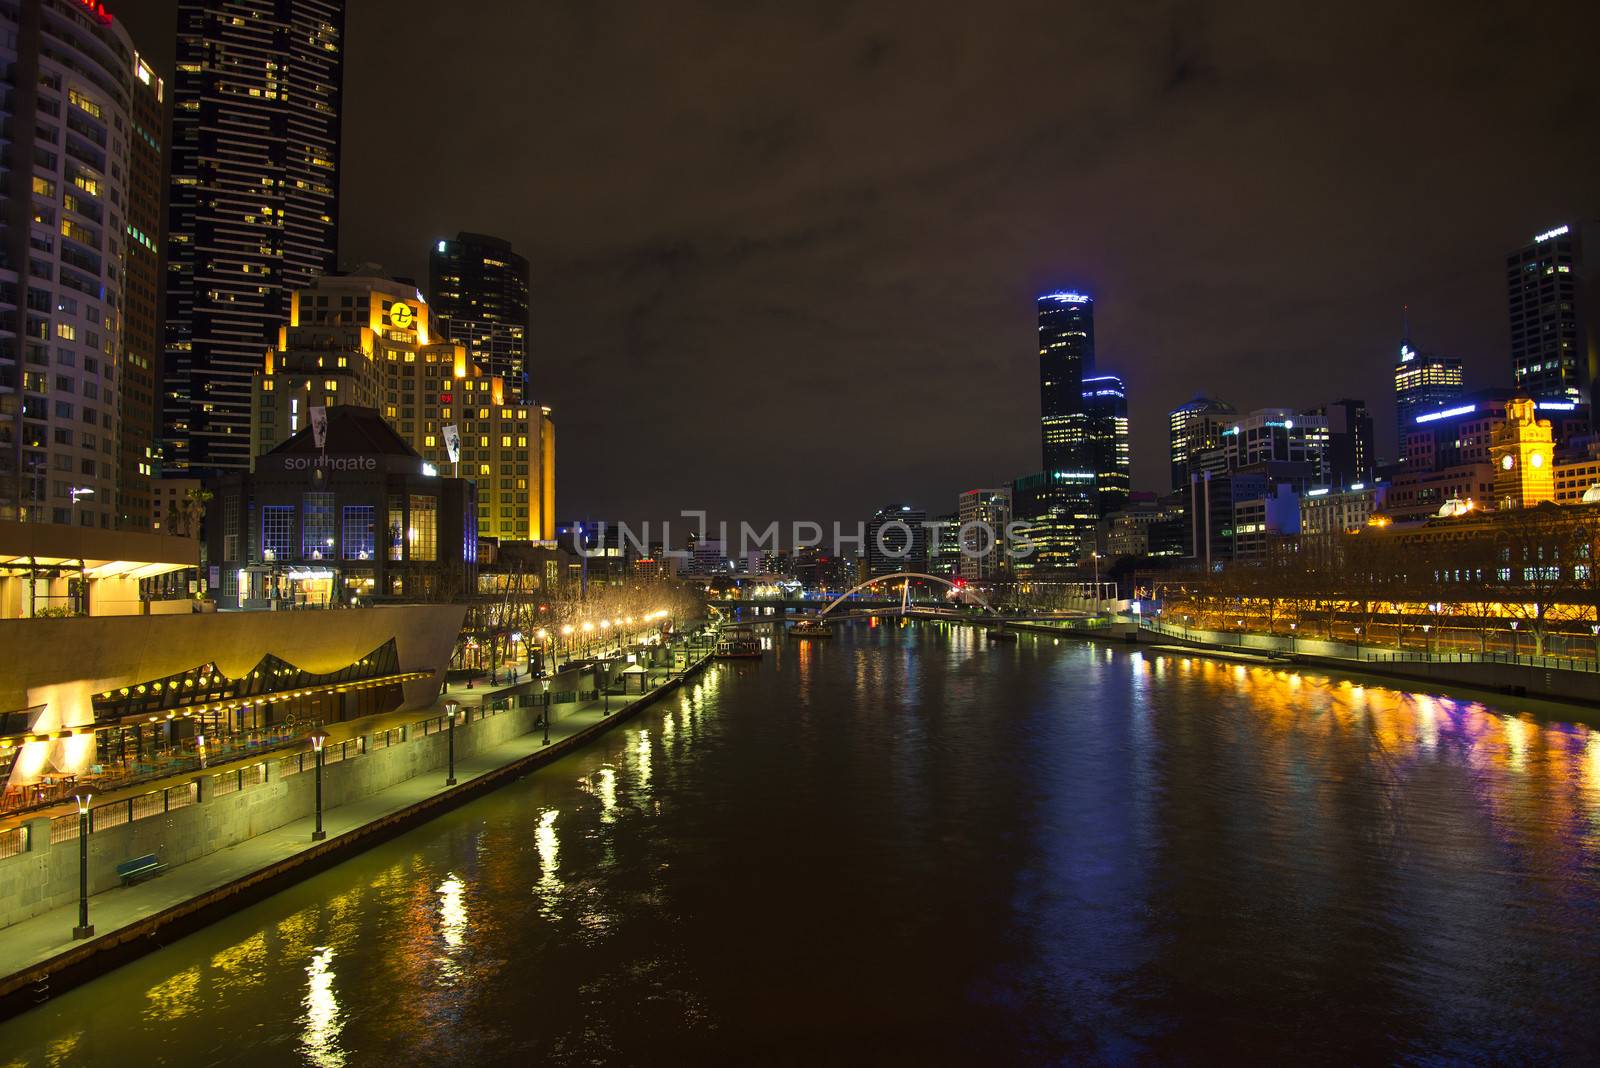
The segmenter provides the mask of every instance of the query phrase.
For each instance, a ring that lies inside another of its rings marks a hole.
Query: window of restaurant
[[[412,494],[409,499],[409,523],[407,538],[410,547],[409,559],[420,561],[433,561],[437,559],[437,499],[431,496]]]
[[[307,492],[303,499],[302,528],[302,553],[304,559],[318,560],[333,556],[334,545],[334,494],[330,492]]]
[[[295,519],[295,509],[293,505],[265,505],[261,507],[262,548],[264,559],[288,560],[292,558],[293,550]]]
[[[342,556],[347,560],[371,560],[375,553],[375,508],[370,505],[346,505],[342,509],[343,532]]]

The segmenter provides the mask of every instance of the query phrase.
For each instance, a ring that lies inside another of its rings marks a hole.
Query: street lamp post
[[[522,642],[522,635],[520,631],[513,631],[510,637],[511,642],[510,655],[511,681],[516,683],[518,675],[517,663],[520,658],[518,655],[517,646]]]
[[[1241,649],[1244,647],[1244,621],[1241,617],[1236,620],[1239,631],[1238,643]]]
[[[1432,653],[1431,632],[1432,624],[1423,624],[1422,626],[1425,636],[1425,654],[1430,660]]]
[[[78,925],[73,929],[72,936],[74,940],[93,937],[95,928],[89,923],[88,908],[89,813],[92,794],[86,793],[75,797],[79,815],[79,912]]]
[[[1355,639],[1355,648],[1356,658],[1360,660],[1361,652],[1361,640],[1362,628],[1359,624],[1354,627]]]
[[[1513,653],[1514,661],[1520,654],[1520,646],[1518,632],[1519,620],[1510,620],[1509,626],[1512,633]]]
[[[1297,622],[1290,622],[1289,627],[1291,634],[1291,653],[1297,652]]]
[[[446,782],[446,786],[454,786],[457,782],[454,769],[454,742],[455,724],[459,708],[458,702],[452,701],[446,701],[445,708],[448,724],[448,770]]]
[[[319,727],[309,737],[314,750],[315,776],[315,822],[312,838],[313,842],[325,839],[323,823],[323,786],[324,748],[329,735]]]
[[[543,728],[544,732],[543,743],[547,747],[550,743],[550,717],[551,713],[550,692],[550,680],[548,676],[543,679],[543,703],[544,707],[543,718]]]
[[[1591,632],[1594,637],[1596,662],[1597,668],[1600,668],[1600,623],[1591,624]]]

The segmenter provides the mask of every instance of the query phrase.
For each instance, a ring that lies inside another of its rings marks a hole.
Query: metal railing
[[[1138,623],[1141,629],[1233,651],[1318,655],[1376,663],[1406,663],[1500,664],[1600,674],[1600,663],[1592,659],[1516,653],[1407,650],[1392,649],[1381,646],[1360,646],[1342,640],[1262,634],[1258,632],[1220,631],[1165,623],[1143,616]],[[1325,652],[1316,647],[1331,648],[1335,651]]]
[[[25,826],[16,827],[0,830],[0,859],[8,858],[27,851],[29,844],[29,828]]]

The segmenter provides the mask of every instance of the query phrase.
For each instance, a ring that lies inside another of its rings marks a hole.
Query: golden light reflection
[[[648,730],[643,729],[638,732],[638,739],[636,749],[638,761],[638,782],[641,790],[648,788],[651,777],[651,742]]]
[[[192,1015],[202,1008],[198,995],[200,983],[200,968],[196,965],[174,975],[146,991],[147,1002],[143,1014],[148,1020],[176,1020]]]
[[[596,775],[595,792],[601,802],[602,810],[601,818],[603,823],[610,823],[615,821],[617,804],[616,772],[613,767],[607,765],[602,767]]]
[[[215,954],[210,962],[212,971],[211,986],[218,990],[242,989],[259,984],[265,977],[265,967],[268,961],[267,941],[264,930],[241,942],[230,946]]]
[[[468,913],[465,901],[465,884],[459,876],[451,872],[436,890],[439,897],[439,934],[444,946],[444,954],[436,958],[440,966],[441,976],[446,982],[453,984],[465,977],[458,960],[458,952],[464,944],[468,925]]]
[[[559,875],[559,864],[558,860],[559,846],[555,825],[558,815],[558,809],[547,809],[542,812],[536,832],[536,846],[540,863],[540,874],[536,887],[543,897],[543,912],[548,916],[554,913],[554,904],[564,887]]]
[[[317,948],[306,970],[308,978],[307,992],[303,1001],[302,1031],[299,1049],[305,1060],[322,1068],[342,1068],[348,1056],[339,1044],[344,1019],[334,988],[335,975],[331,967],[334,951],[331,946]]]

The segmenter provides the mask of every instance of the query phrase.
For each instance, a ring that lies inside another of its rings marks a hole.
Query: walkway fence
[[[1144,616],[1138,623],[1142,630],[1222,648],[1231,647],[1245,651],[1291,654],[1297,652],[1375,663],[1501,664],[1600,674],[1600,665],[1593,659],[1492,652],[1431,652],[1416,650],[1401,650],[1314,638],[1303,638],[1247,632],[1218,631],[1164,623]]]

